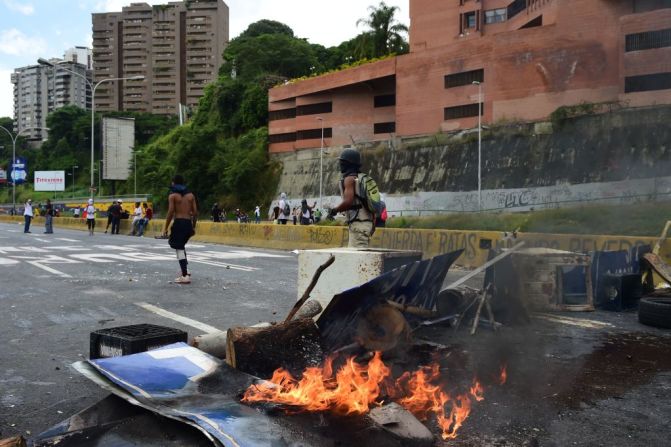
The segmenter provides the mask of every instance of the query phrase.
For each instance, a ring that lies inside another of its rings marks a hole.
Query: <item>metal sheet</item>
[[[329,350],[338,349],[352,343],[359,320],[369,309],[376,305],[385,303],[389,300],[403,304],[432,310],[446,274],[453,263],[462,254],[463,249],[426,260],[411,263],[380,276],[360,286],[350,289],[335,296],[317,321],[325,348]]]

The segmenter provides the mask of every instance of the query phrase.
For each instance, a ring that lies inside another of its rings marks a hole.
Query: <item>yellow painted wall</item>
[[[484,263],[488,253],[488,248],[481,248],[481,244],[490,241],[493,248],[510,247],[520,241],[525,241],[528,247],[543,247],[580,252],[598,250],[627,250],[637,245],[649,244],[654,245],[656,239],[648,237],[554,234],[530,233],[519,234],[516,239],[501,232],[400,229],[377,229],[371,244],[373,248],[422,251],[425,258],[463,248],[465,252],[457,263],[466,267],[475,267]],[[193,241],[213,242],[230,245],[284,250],[325,248],[347,246],[348,235],[345,227],[304,226],[265,224],[248,224],[199,222]],[[86,226],[83,219],[54,218],[54,227],[85,230]],[[148,238],[160,234],[164,220],[151,221],[145,233]],[[671,263],[671,241],[666,241],[662,247],[661,256]],[[23,217],[0,216],[0,221],[23,223]],[[120,233],[128,234],[130,230],[130,220],[122,220]],[[106,219],[97,219],[96,233],[102,233],[106,224]],[[43,226],[45,220],[40,217],[34,220],[33,225]]]

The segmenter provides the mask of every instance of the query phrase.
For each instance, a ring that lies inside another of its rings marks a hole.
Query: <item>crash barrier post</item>
[[[424,259],[460,249],[466,250],[456,264],[466,267],[476,267],[486,262],[490,248],[509,248],[523,240],[527,247],[538,247],[580,252],[629,250],[635,246],[652,245],[658,240],[654,237],[528,233],[516,234],[492,231],[409,229],[380,228],[376,230],[370,248],[421,251]],[[192,241],[211,242],[237,246],[284,250],[329,248],[334,247],[346,247],[348,243],[348,229],[342,226],[324,226],[278,225],[270,223],[255,224],[201,222],[197,224],[196,234]],[[86,229],[85,220],[59,217],[53,220],[55,227],[82,230]],[[160,234],[165,220],[157,219],[150,222],[145,231],[145,236],[152,237]],[[671,240],[666,240],[662,246],[660,254],[665,261],[671,263]],[[23,222],[23,216],[0,216],[0,222]],[[120,233],[130,233],[131,220],[122,220]],[[101,217],[97,222],[96,233],[102,233],[107,220]],[[42,217],[37,217],[32,224],[43,227],[44,221]]]

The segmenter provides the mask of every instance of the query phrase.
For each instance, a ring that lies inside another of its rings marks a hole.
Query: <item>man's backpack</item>
[[[283,210],[283,214],[286,218],[287,217],[291,215],[291,209],[288,201],[286,200],[284,200],[285,204]]]
[[[361,201],[364,208],[376,216],[380,216],[384,208],[384,202],[383,202],[376,182],[366,173],[359,173],[357,179],[357,189],[356,194]]]

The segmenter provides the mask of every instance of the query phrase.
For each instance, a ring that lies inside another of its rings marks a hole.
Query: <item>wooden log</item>
[[[295,304],[290,311],[285,320],[286,323],[291,320],[296,314],[301,307],[308,299],[312,291],[316,285],[323,271],[333,264],[335,260],[335,256],[331,254],[328,260],[318,268],[313,277],[310,283],[304,292],[302,296]]]
[[[226,360],[228,364],[237,369],[261,378],[270,378],[275,370],[281,367],[286,369],[295,374],[302,372],[306,367],[318,365],[322,362],[323,354],[320,342],[320,335],[317,327],[311,318],[307,318],[279,323],[266,327],[257,328],[251,327],[236,327],[228,329],[226,340]]]
[[[26,444],[27,446],[25,439],[21,436],[9,438],[4,439],[0,439],[0,447],[26,447]]]

